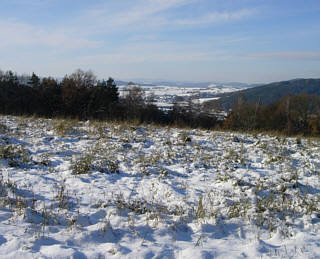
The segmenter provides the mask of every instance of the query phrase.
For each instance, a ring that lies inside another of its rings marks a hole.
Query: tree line
[[[233,103],[231,111],[224,120],[219,119],[218,112],[221,108],[217,105],[210,109],[206,106],[194,101],[192,96],[182,105],[178,102],[174,104],[171,110],[167,111],[161,110],[154,104],[152,96],[145,98],[143,90],[139,87],[130,84],[125,94],[121,96],[113,78],[106,80],[97,80],[96,76],[90,71],[83,71],[78,69],[73,74],[67,75],[61,80],[57,80],[51,77],[40,78],[34,73],[30,76],[22,78],[11,71],[4,72],[0,70],[0,113],[11,115],[33,115],[50,118],[54,117],[75,118],[82,120],[93,119],[115,121],[128,121],[138,123],[151,123],[181,127],[212,129],[222,129],[246,131],[276,131],[290,135],[294,134],[315,135],[320,135],[320,101],[318,95],[301,94],[297,95],[286,95],[272,104],[262,105],[260,101],[256,102],[247,102],[241,93]]]
[[[271,104],[267,105],[261,105],[260,101],[256,102],[249,102],[245,100],[243,96],[239,95],[236,101],[233,103],[231,112],[224,121],[223,128],[232,130],[251,131],[276,131],[288,135],[294,135],[298,134],[309,135],[320,135],[320,100],[318,95],[314,94],[312,95],[303,93],[294,95],[290,94],[283,97]]]
[[[214,128],[217,124],[217,119],[211,115],[210,116],[193,109],[194,108],[175,105],[173,109],[167,112],[160,109],[153,103],[152,98],[144,98],[144,92],[140,87],[134,86],[128,86],[125,96],[119,96],[119,91],[112,77],[107,80],[97,80],[96,76],[90,71],[85,71],[78,69],[74,73],[67,75],[61,80],[57,80],[51,77],[47,77],[41,78],[34,73],[30,76],[21,81],[21,77],[11,71],[4,72],[0,70],[0,113],[11,115],[32,115],[51,118],[56,117],[74,118],[82,120],[95,119],[99,120],[128,121],[139,123],[153,123],[163,125],[171,125],[181,127],[203,128],[210,129]]]

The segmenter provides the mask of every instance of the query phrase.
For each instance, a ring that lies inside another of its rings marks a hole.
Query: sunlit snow
[[[169,128],[157,128],[153,126],[133,126],[90,121],[84,122],[0,116],[0,155],[1,159],[0,198],[0,258],[7,258],[313,258],[320,256],[320,198],[320,144],[319,139],[302,139],[271,136]]]

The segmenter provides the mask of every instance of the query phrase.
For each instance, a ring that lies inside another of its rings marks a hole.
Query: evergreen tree
[[[40,84],[40,78],[33,72],[31,77],[28,83],[30,85],[34,88],[36,89],[39,88]]]

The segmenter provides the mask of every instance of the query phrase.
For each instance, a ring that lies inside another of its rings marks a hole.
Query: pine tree
[[[39,88],[40,84],[40,78],[33,72],[31,77],[28,83],[30,85],[36,89]]]

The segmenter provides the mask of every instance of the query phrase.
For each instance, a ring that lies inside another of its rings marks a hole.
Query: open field
[[[0,258],[308,258],[320,258],[320,139],[289,138],[272,136],[169,128],[157,128],[153,126],[134,126],[90,121],[54,120],[6,116],[0,116]]]
[[[182,97],[186,102],[188,98],[192,96],[196,96],[199,98],[199,102],[202,103],[213,100],[219,99],[218,95],[223,93],[236,92],[247,88],[243,86],[239,86],[221,85],[212,84],[206,87],[187,87],[179,86],[159,85],[145,86],[141,86],[146,98],[152,95],[154,100],[154,104],[161,108],[165,108],[170,109],[176,101],[176,97]],[[119,88],[120,96],[124,96],[126,94],[128,87],[127,85],[121,85],[117,87]]]

